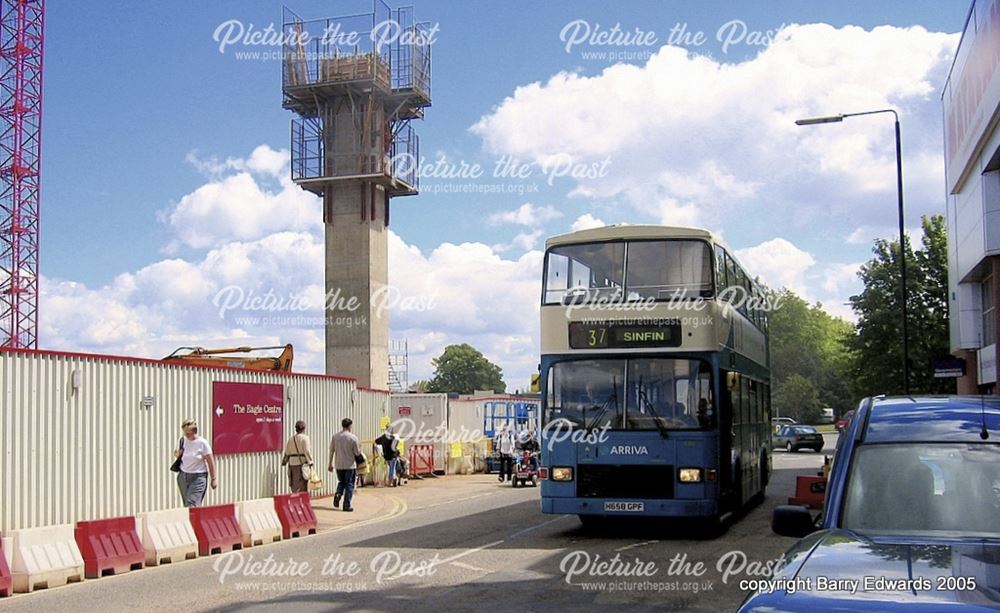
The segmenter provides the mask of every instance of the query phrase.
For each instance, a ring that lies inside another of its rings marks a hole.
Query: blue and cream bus
[[[542,478],[541,501],[543,513],[578,514],[583,522],[606,515],[719,518],[763,496],[770,470],[770,382],[766,295],[717,237],[705,230],[664,226],[622,225],[583,230],[547,240],[541,304]]]

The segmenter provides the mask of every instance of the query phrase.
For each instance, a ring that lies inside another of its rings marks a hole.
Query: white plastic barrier
[[[75,539],[73,524],[64,524],[55,526],[10,531],[8,535],[11,552],[11,571],[14,591],[19,593],[30,592],[39,587],[54,587],[82,580],[84,576],[84,561]]]
[[[243,538],[244,547],[248,547],[281,540],[282,529],[279,518],[275,510],[273,497],[238,502],[236,509]]]
[[[146,564],[150,566],[181,561],[198,557],[198,541],[189,520],[189,511],[186,507],[145,513],[137,515],[142,542],[146,557]]]

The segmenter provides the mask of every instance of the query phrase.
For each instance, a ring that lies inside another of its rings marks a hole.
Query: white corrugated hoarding
[[[352,378],[188,366],[124,357],[4,349],[0,351],[0,531],[124,515],[176,507],[181,504],[174,473],[168,471],[183,419],[190,417],[199,422],[201,435],[212,442],[212,383],[216,381],[281,384],[285,392],[283,420],[284,438],[290,437],[296,420],[303,419],[326,486],[313,495],[331,494],[336,482],[325,470],[329,440],[347,415],[355,421],[354,432],[362,439],[375,437],[380,417],[389,413],[389,392],[359,388]],[[281,451],[217,456],[219,488],[206,494],[205,505],[265,497],[288,491],[286,469],[280,465]]]
[[[445,471],[447,466],[448,420],[448,396],[443,393],[403,393],[391,395],[391,409],[390,416],[396,432],[405,440],[408,449],[415,445],[432,445],[434,452],[434,471]]]

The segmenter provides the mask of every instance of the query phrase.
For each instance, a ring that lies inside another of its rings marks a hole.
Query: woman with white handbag
[[[286,442],[282,464],[288,466],[288,475],[291,492],[307,492],[310,476],[313,471],[313,459],[310,441],[305,433],[306,425],[304,421],[298,420],[295,425],[295,434]]]

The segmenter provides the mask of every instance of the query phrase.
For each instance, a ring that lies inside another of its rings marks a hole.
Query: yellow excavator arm
[[[162,360],[166,362],[199,365],[204,366],[218,366],[259,370],[266,370],[290,372],[293,360],[293,347],[290,343],[283,346],[257,347],[244,346],[231,348],[211,349],[200,347],[180,347]],[[238,357],[223,354],[242,353],[247,353],[258,350],[273,350],[282,349],[281,353],[276,357]]]

